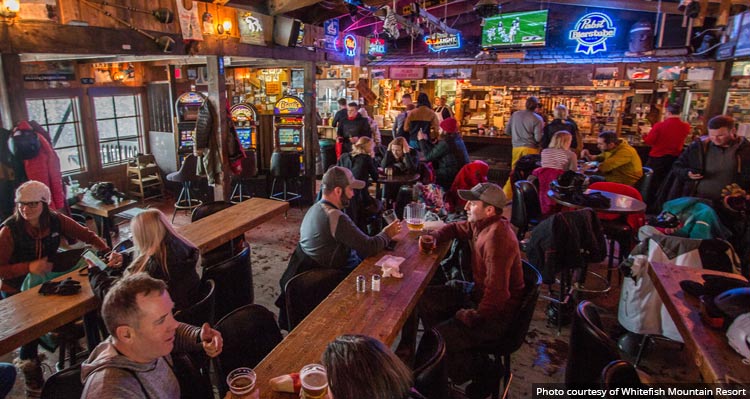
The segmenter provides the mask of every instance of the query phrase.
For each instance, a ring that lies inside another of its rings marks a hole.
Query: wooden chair
[[[130,196],[138,198],[142,201],[149,199],[161,197],[164,195],[164,185],[160,171],[152,154],[146,154],[137,156],[135,162],[127,166],[128,192]]]

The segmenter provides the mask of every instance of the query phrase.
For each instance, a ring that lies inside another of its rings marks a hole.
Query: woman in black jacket
[[[363,232],[367,232],[368,218],[380,210],[380,204],[369,193],[368,188],[373,181],[377,181],[378,177],[378,170],[374,158],[374,141],[368,137],[360,137],[353,147],[351,153],[342,155],[337,165],[350,169],[354,177],[359,180],[366,182],[365,188],[356,190],[353,198],[349,205],[348,212],[351,218]]]
[[[429,162],[433,162],[433,168],[435,169],[436,181],[446,192],[449,191],[454,179],[462,167],[469,163],[469,156],[464,142],[458,132],[458,126],[457,121],[453,118],[449,118],[440,123],[440,127],[445,132],[438,141],[437,144],[433,144],[425,134],[421,132],[418,134],[419,144],[425,161]]]
[[[198,301],[201,281],[196,269],[200,255],[199,250],[185,238],[175,231],[165,215],[159,209],[147,209],[134,217],[130,223],[136,256],[125,271],[125,274],[144,272],[155,278],[161,279],[168,283],[168,291],[175,304],[175,311],[186,309]],[[106,294],[119,277],[119,270],[103,272],[96,267],[89,266],[91,286],[96,296],[103,299]]]

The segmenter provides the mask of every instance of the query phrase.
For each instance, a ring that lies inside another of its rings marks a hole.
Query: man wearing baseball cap
[[[507,202],[502,188],[492,183],[481,183],[468,190],[458,190],[459,197],[467,201],[465,208],[469,220],[450,224],[432,234],[438,242],[455,239],[471,241],[473,282],[452,280],[442,285],[428,286],[419,302],[417,312],[426,328],[435,327],[445,340],[447,369],[452,382],[460,385],[471,379],[473,383],[466,388],[469,397],[486,398],[495,381],[487,372],[493,369],[487,366],[488,358],[479,359],[477,353],[478,348],[497,342],[514,320],[521,301],[524,285],[520,251],[518,242],[508,220],[501,215]],[[411,323],[407,323],[402,334],[401,350],[415,341],[416,321],[413,317]]]
[[[307,211],[300,228],[300,241],[281,279],[282,294],[276,304],[283,310],[283,291],[287,281],[299,273],[316,268],[339,269],[351,270],[361,263],[361,257],[368,257],[374,255],[385,248],[392,238],[400,232],[401,226],[399,220],[391,223],[375,236],[369,236],[360,230],[344,211],[353,197],[355,189],[363,189],[366,182],[355,179],[351,171],[343,167],[333,166],[325,174],[322,179],[322,199],[316,203]],[[281,320],[286,312],[281,311]],[[284,325],[280,319],[280,323],[283,329]]]

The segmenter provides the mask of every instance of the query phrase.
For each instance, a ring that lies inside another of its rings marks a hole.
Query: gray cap
[[[459,197],[467,201],[476,200],[480,200],[486,203],[494,206],[501,212],[507,201],[507,200],[502,188],[495,184],[491,183],[479,183],[470,190],[458,190]]]
[[[366,186],[364,181],[355,179],[351,171],[345,167],[333,166],[323,175],[322,182],[323,188],[331,190],[337,187],[344,189],[350,185],[353,189],[362,189]]]

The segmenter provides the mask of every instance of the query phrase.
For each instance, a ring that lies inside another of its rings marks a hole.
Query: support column
[[[19,54],[2,54],[0,57],[0,112],[2,115],[2,127],[8,129],[12,129],[16,122],[28,119],[28,116],[25,101],[25,93],[23,85],[23,81],[20,58]]]
[[[226,110],[226,85],[223,66],[223,56],[206,56],[208,76],[209,77],[208,92],[209,100],[216,112],[214,116],[215,135],[220,153],[221,161],[221,173],[216,179],[214,187],[214,200],[219,201],[228,200],[230,194],[231,184],[231,172],[229,166],[227,151],[227,126],[228,116]]]
[[[306,202],[313,202],[316,195],[315,191],[316,171],[316,155],[315,150],[318,146],[317,139],[317,127],[316,118],[317,112],[316,108],[315,87],[315,62],[304,62],[304,91],[303,100],[305,104],[304,124],[304,139],[305,179],[303,179],[302,193],[303,197]]]

